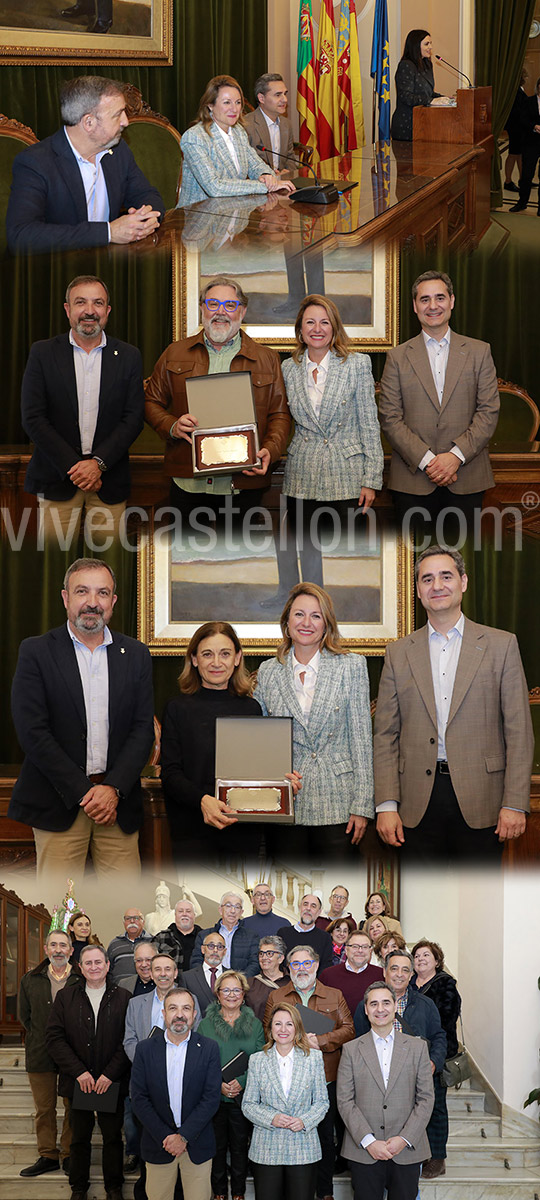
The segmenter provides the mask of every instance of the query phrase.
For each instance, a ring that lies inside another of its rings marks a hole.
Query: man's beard
[[[219,344],[223,344],[231,340],[235,335],[237,331],[234,327],[233,323],[229,318],[221,316],[212,318],[208,323],[207,335],[211,341]]]
[[[89,632],[94,633],[101,632],[105,626],[102,609],[97,613],[83,611],[78,615],[73,624],[79,631],[88,633]],[[93,618],[94,623],[90,626],[87,622]]]
[[[172,1019],[170,1027],[171,1032],[178,1035],[188,1031],[189,1025],[187,1018],[179,1018],[181,1017]]]
[[[96,317],[84,317],[79,319],[75,327],[75,331],[79,336],[84,337],[92,338],[98,335],[101,331],[101,325],[99,319]],[[89,329],[89,321],[93,321],[91,326]]]

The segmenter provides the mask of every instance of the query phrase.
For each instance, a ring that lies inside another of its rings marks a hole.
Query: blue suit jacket
[[[233,936],[231,946],[231,969],[238,970],[249,976],[255,975],[260,969],[258,956],[259,936],[249,929],[245,928],[242,918]],[[203,929],[198,934],[191,957],[190,964],[191,968],[201,965],[203,961],[201,947],[207,934],[211,932],[219,932],[221,921],[218,921],[215,926]]]
[[[7,243],[11,252],[34,252],[75,249],[108,245],[107,222],[89,222],[84,187],[77,162],[62,128],[53,135],[23,150],[14,160],[12,185],[6,220]],[[147,204],[164,215],[164,204],[158,191],[152,187],[136,163],[132,153],[126,144],[121,141],[101,159],[109,200],[109,220],[117,219],[122,210]]]
[[[74,647],[66,626],[64,625],[41,636],[25,639],[21,644],[12,689],[12,714],[19,743],[26,755],[10,800],[9,815],[14,819],[44,830],[62,831],[71,827],[78,814],[80,801],[91,785],[86,773],[87,727],[83,690]],[[136,640],[114,632],[107,650],[109,685],[109,744],[104,783],[118,789],[121,794],[117,810],[118,824],[125,834],[135,832],[143,822],[143,805],[140,775],[153,741],[153,714],[152,665],[148,648]]]
[[[66,472],[82,457],[73,348],[68,333],[33,344],[22,382],[21,416],[24,429],[34,443],[34,451],[26,473],[25,488],[30,493],[41,493],[51,500],[69,499],[76,490]],[[102,352],[98,418],[91,452],[105,461],[108,470],[103,474],[99,497],[104,503],[113,504],[128,498],[130,489],[129,448],[144,426],[144,399],[141,356],[138,348],[108,336]]]
[[[222,1077],[218,1044],[212,1040],[192,1031],[187,1048],[182,1094],[181,1123],[179,1127],[175,1123],[170,1103],[167,1083],[165,1038],[153,1038],[142,1042],[137,1046],[131,1074],[131,1097],[133,1109],[143,1126],[141,1145],[141,1154],[144,1161],[157,1164],[171,1162],[172,1156],[162,1148],[164,1137],[178,1132],[187,1140],[187,1152],[192,1162],[199,1164],[212,1158],[217,1151],[212,1120],[220,1105]]]
[[[428,1045],[429,1057],[435,1064],[437,1071],[442,1071],[447,1053],[447,1041],[446,1034],[442,1028],[439,1012],[436,1006],[430,998],[417,992],[409,986],[407,1003],[403,1016],[403,1033],[408,1034],[412,1033],[416,1036],[425,1039]],[[354,1015],[354,1024],[357,1037],[369,1032],[370,1027],[362,1000],[358,1005]]]

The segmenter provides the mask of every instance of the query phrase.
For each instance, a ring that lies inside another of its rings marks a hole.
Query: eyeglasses
[[[202,302],[209,313],[216,313],[222,308],[227,314],[232,315],[236,314],[238,308],[243,307],[240,301],[234,301],[230,300],[222,301],[215,298],[202,300]]]
[[[237,903],[235,904],[231,902],[227,902],[222,906],[226,909],[229,909],[237,911],[241,911],[243,907],[242,903]]]
[[[225,946],[221,943],[217,944],[218,943],[204,943],[203,948],[208,950],[213,951],[225,950]]]
[[[315,960],[303,960],[305,961],[292,960],[289,965],[293,970],[297,970],[310,968],[314,964]]]
[[[236,997],[243,994],[243,988],[231,988],[223,987],[219,989],[219,995],[222,995],[226,997]]]
[[[260,951],[259,952],[259,958],[264,957],[264,958],[269,957],[277,956],[279,952],[274,950],[272,951],[266,951],[262,950]]]

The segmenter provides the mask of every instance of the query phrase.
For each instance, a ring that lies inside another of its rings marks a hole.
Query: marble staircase
[[[501,1116],[491,1095],[469,1081],[459,1091],[449,1090],[448,1097],[450,1128],[446,1175],[436,1180],[420,1182],[420,1200],[540,1200],[540,1127],[537,1136],[533,1123],[516,1116],[515,1121]],[[0,1195],[3,1200],[69,1200],[70,1190],[68,1181],[62,1170],[32,1179],[21,1179],[19,1173],[22,1167],[30,1165],[37,1156],[33,1127],[33,1102],[24,1067],[24,1051],[20,1048],[0,1048]],[[96,1125],[92,1157],[91,1182],[87,1200],[104,1200],[105,1195],[100,1170],[100,1135]],[[334,1200],[351,1200],[351,1189],[347,1174],[334,1177]],[[124,1200],[132,1200],[134,1176],[124,1183]],[[248,1181],[245,1200],[254,1200],[252,1181]]]

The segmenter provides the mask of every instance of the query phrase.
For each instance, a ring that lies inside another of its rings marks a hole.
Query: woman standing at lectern
[[[434,78],[432,62],[432,39],[428,31],[421,29],[414,29],[409,32],[406,39],[403,54],[397,68],[395,78],[397,102],[391,123],[391,136],[394,140],[411,141],[413,136],[413,109],[417,106],[429,106],[436,97],[443,103],[449,103],[449,99],[434,91]]]

